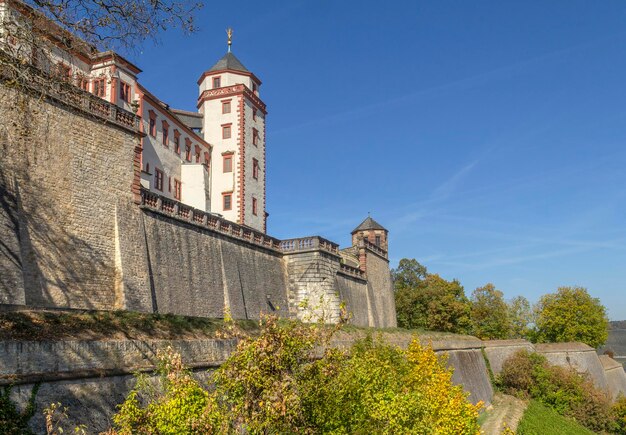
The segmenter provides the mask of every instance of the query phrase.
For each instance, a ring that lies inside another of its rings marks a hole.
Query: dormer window
[[[216,88],[222,87],[221,86],[221,78],[219,77],[214,77],[212,81],[214,90]]]

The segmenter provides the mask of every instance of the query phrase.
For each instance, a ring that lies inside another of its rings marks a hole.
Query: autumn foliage
[[[331,333],[321,325],[305,325],[294,322],[280,322],[274,318],[265,318],[260,336],[243,340],[228,361],[212,374],[206,384],[201,383],[185,369],[179,356],[172,352],[161,355],[160,376],[157,381],[141,378],[114,418],[116,428],[113,433],[121,434],[300,433],[306,434],[401,433],[479,434],[477,421],[479,405],[469,403],[465,391],[451,383],[452,372],[430,346],[413,341],[406,351],[371,338],[357,343],[346,351],[328,346]]]

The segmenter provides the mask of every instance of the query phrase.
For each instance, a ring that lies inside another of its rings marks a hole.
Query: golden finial
[[[228,38],[228,52],[232,51],[231,50],[232,41],[233,29],[229,27],[226,31]]]

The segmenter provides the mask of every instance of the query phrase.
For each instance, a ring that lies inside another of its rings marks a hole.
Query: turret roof
[[[359,225],[359,226],[352,231],[352,234],[359,231],[368,230],[383,230],[387,231],[385,228],[369,216]]]
[[[208,72],[226,70],[232,70],[244,72],[248,73],[250,72],[231,52],[227,52],[215,65],[208,70]]]

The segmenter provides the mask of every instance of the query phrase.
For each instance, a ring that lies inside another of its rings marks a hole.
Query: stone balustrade
[[[362,279],[366,279],[366,275],[362,270],[357,267],[351,266],[347,264],[341,263],[340,266],[339,272],[349,276],[356,277]]]
[[[364,244],[365,248],[385,258],[387,258],[388,254],[386,250],[375,244],[366,239],[362,239]]]
[[[281,250],[286,253],[305,252],[315,250],[320,250],[328,252],[335,255],[339,255],[338,251],[339,245],[319,236],[312,236],[308,237],[291,239],[287,239],[280,242]]]
[[[42,95],[55,100],[108,122],[135,132],[139,132],[139,126],[140,118],[136,115],[85,91],[71,83],[54,77],[38,68],[31,65],[20,65],[19,70],[11,67],[17,60],[6,53],[0,50],[0,80],[11,81]]]
[[[277,239],[255,230],[235,223],[227,220],[217,215],[194,208],[150,191],[142,188],[140,206],[190,223],[256,245],[269,249],[277,251],[281,251],[281,241]]]

